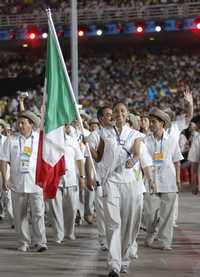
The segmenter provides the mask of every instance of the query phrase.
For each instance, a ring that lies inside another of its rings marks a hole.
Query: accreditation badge
[[[155,152],[153,156],[153,162],[155,166],[159,166],[163,164],[164,160],[164,156],[163,152]]]
[[[21,153],[20,158],[20,173],[25,174],[29,173],[30,167],[30,159],[32,152],[32,148],[27,146],[24,146],[23,152]]]

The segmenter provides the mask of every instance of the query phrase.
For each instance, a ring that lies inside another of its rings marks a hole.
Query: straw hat
[[[34,113],[30,111],[23,111],[25,112],[21,112],[19,115],[19,118],[23,117],[28,119],[33,123],[34,129],[38,129],[40,125],[40,118]]]
[[[157,108],[153,109],[149,114],[151,116],[155,117],[159,119],[165,123],[165,128],[169,128],[171,124],[171,121],[169,115],[163,111]]]
[[[89,125],[94,124],[98,124],[99,126],[99,120],[96,118],[94,118],[89,121]]]

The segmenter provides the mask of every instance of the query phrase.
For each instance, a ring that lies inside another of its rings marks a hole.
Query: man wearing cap
[[[32,243],[37,246],[37,251],[40,252],[47,250],[46,241],[46,235],[44,221],[44,208],[43,193],[41,188],[35,184],[36,162],[37,162],[38,142],[39,138],[38,133],[33,130],[38,128],[39,121],[37,116],[33,113],[29,111],[24,111],[19,116],[17,123],[19,134],[11,137],[6,140],[3,147],[3,153],[0,157],[2,161],[1,168],[3,179],[3,188],[6,192],[11,187],[15,226],[18,241],[20,245],[18,250],[24,252],[28,251],[31,245],[31,237],[29,228],[28,213],[28,206],[30,206],[32,226],[32,231],[34,238],[34,242],[32,239]],[[10,179],[11,183],[10,185],[6,178],[7,163],[10,163]]]
[[[99,121],[97,118],[94,118],[90,120],[89,123],[89,127],[91,132],[98,130],[100,126]]]
[[[173,236],[173,217],[177,188],[177,182],[180,182],[180,175],[178,163],[183,158],[180,149],[176,140],[172,140],[169,134],[165,130],[170,124],[170,118],[166,113],[158,109],[154,109],[150,114],[150,126],[152,133],[146,136],[144,140],[148,150],[153,160],[153,176],[156,189],[156,193],[152,193],[148,188],[148,183],[147,188],[148,193],[145,195],[146,199],[146,205],[148,205],[147,227],[146,245],[149,247],[155,247],[164,250],[170,250]],[[160,213],[160,218],[158,228],[158,245],[153,244],[155,236],[155,219],[155,211],[159,209]]]

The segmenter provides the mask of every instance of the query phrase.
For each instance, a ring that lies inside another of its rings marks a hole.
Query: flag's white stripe
[[[43,160],[52,166],[55,166],[56,164],[64,154],[64,129],[62,125],[61,127],[57,128],[46,134],[44,132],[43,143]],[[52,150],[53,148],[53,152]]]

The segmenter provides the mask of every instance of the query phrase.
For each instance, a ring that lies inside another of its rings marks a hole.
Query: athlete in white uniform
[[[6,213],[7,213],[11,226],[11,228],[14,228],[14,220],[12,203],[11,196],[11,191],[10,189],[6,191],[2,189],[4,188],[1,186],[3,185],[2,176],[0,172],[0,220],[4,218]],[[2,153],[3,149],[3,145],[6,139],[6,138],[10,136],[8,126],[9,128],[9,124],[7,124],[4,120],[0,119],[0,153]],[[11,166],[7,165],[7,180],[11,179],[10,178],[10,167]]]
[[[78,207],[79,185],[82,190],[84,187],[85,178],[83,156],[79,144],[76,139],[69,135],[70,133],[70,126],[66,124],[65,128],[65,152],[66,168],[66,172],[64,176],[62,176],[57,192],[56,197],[53,199],[49,200],[50,207],[50,211],[52,222],[52,226],[54,230],[55,234],[55,240],[57,243],[61,243],[65,237],[71,240],[75,240],[75,220]],[[77,177],[77,175],[77,168],[79,173]]]
[[[183,86],[184,99],[186,103],[186,110],[185,114],[182,115],[175,119],[175,113],[169,108],[164,109],[164,110],[169,116],[171,120],[171,124],[170,128],[167,129],[167,133],[172,137],[172,140],[175,140],[179,142],[181,132],[189,127],[189,125],[193,116],[193,99],[192,94],[188,86],[184,87]],[[177,223],[178,215],[178,194],[177,192],[176,197],[174,213],[173,225],[174,227],[178,227]],[[180,185],[182,184],[178,184],[178,189],[180,189]],[[179,166],[180,168],[180,164],[179,162]]]
[[[47,250],[46,241],[46,236],[44,220],[44,209],[43,192],[41,188],[35,184],[36,167],[38,147],[39,137],[38,133],[33,131],[33,127],[37,126],[38,118],[33,112],[26,111],[26,112],[21,113],[17,123],[18,129],[20,134],[16,136],[11,137],[6,140],[3,146],[3,154],[0,158],[2,161],[2,167],[1,167],[3,179],[3,186],[4,190],[8,190],[10,186],[6,177],[7,167],[7,163],[10,163],[10,170],[11,186],[13,206],[15,226],[18,240],[20,244],[19,250],[24,252],[28,251],[31,244],[31,238],[28,219],[28,204],[30,207],[32,222],[32,229],[34,236],[34,242],[37,246],[37,251],[40,252]]]
[[[153,160],[154,168],[154,180],[156,187],[156,193],[153,194],[149,191],[146,196],[146,200],[148,204],[147,229],[146,245],[150,247],[156,247],[165,250],[170,250],[173,236],[173,218],[177,187],[177,182],[179,183],[180,179],[180,175],[178,163],[183,158],[177,140],[171,140],[170,136],[164,129],[168,123],[170,125],[170,119],[168,115],[159,109],[155,109],[150,114],[150,123],[152,134],[147,135],[144,140],[148,150]],[[155,236],[155,219],[155,211],[159,209],[160,213],[160,218],[158,228],[158,245],[153,244]]]
[[[188,158],[189,161],[191,161],[191,181],[193,188],[193,193],[196,194],[199,192],[200,171],[200,134],[193,139],[193,141],[191,147],[189,151]]]
[[[118,277],[121,272],[127,272],[130,261],[129,252],[130,254],[130,247],[133,243],[134,238],[135,209],[136,209],[135,205],[137,197],[134,186],[133,164],[137,162],[140,154],[140,140],[141,134],[137,131],[133,130],[126,125],[126,121],[128,113],[126,106],[122,103],[117,103],[113,109],[113,117],[116,122],[116,126],[102,129],[100,134],[101,138],[98,150],[99,154],[97,160],[103,159],[102,174],[103,199],[104,209],[107,231],[107,235],[109,251],[108,258],[109,272],[108,276],[113,277]]]
[[[98,233],[98,239],[100,246],[103,251],[107,251],[107,244],[106,233],[105,218],[102,197],[102,177],[103,179],[102,173],[101,166],[102,168],[102,164],[101,162],[97,163],[94,161],[95,168],[96,170],[97,176],[96,184],[93,183],[95,183],[92,179],[92,172],[90,163],[88,157],[86,160],[86,170],[87,174],[88,188],[92,190],[95,189],[95,201],[96,217]],[[106,107],[101,107],[97,112],[97,117],[101,126],[101,128],[106,128],[106,126],[110,125],[112,114],[112,110],[110,107],[104,106]],[[93,131],[88,138],[88,140],[92,154],[95,156],[94,152],[97,151],[98,146],[100,142],[100,129],[96,129],[98,130]]]

